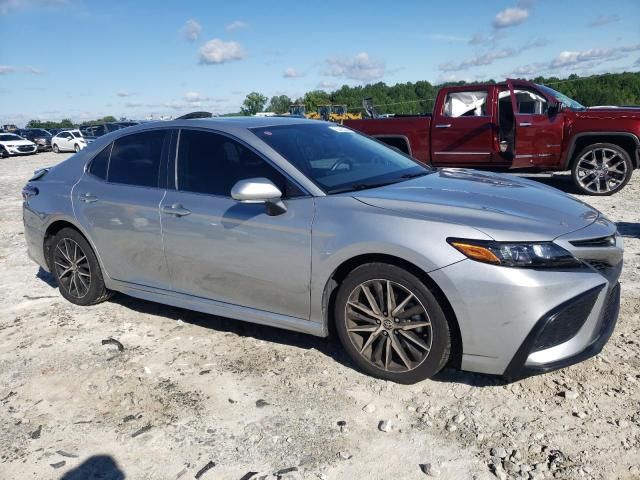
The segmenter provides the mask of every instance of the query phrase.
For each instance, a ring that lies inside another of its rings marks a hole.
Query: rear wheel
[[[431,377],[443,368],[449,357],[451,346],[451,338],[448,322],[438,301],[431,291],[414,275],[397,266],[379,263],[369,263],[354,269],[341,284],[335,301],[335,312],[336,330],[344,348],[361,370],[371,375],[400,383],[411,384]]]
[[[59,148],[57,144],[54,144],[52,148],[54,153],[59,154],[57,153],[61,153],[60,152]]]
[[[573,163],[572,176],[574,183],[581,192],[588,195],[601,196],[611,195],[622,189],[629,181],[633,172],[633,166],[630,156],[624,149],[617,145],[608,143],[598,143],[588,146],[580,152]]]
[[[105,286],[100,267],[96,256],[86,239],[77,231],[71,228],[64,228],[57,233],[53,240],[50,250],[49,264],[58,284],[60,292],[64,298],[72,303],[83,306],[96,304],[108,299],[112,294]]]

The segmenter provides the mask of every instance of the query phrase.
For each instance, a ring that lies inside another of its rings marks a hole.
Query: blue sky
[[[564,77],[572,73],[584,74],[640,70],[640,4],[639,0],[528,1],[524,0],[432,2],[423,0],[385,1],[216,1],[183,1],[0,0],[0,122],[23,123],[31,118],[84,120],[108,114],[133,118],[177,114],[200,109],[222,113],[238,110],[246,93],[256,90],[268,96],[283,94],[295,97],[315,88],[333,90],[344,84],[352,85],[382,81],[389,83],[423,80],[429,81],[502,79],[507,76],[530,77],[540,74]]]

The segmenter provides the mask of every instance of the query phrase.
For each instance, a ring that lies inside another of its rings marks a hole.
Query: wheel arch
[[[640,141],[635,134],[628,132],[583,132],[575,135],[570,144],[565,162],[565,169],[571,169],[580,151],[589,145],[597,143],[611,143],[617,145],[622,148],[628,153],[635,168],[640,168]]]
[[[322,308],[325,323],[331,336],[335,335],[335,320],[333,312],[338,287],[351,271],[360,266],[369,263],[383,263],[393,265],[405,269],[417,277],[436,297],[442,308],[449,323],[452,341],[451,354],[448,365],[454,368],[460,368],[463,350],[462,339],[458,321],[451,304],[442,290],[432,278],[423,269],[404,259],[393,255],[376,253],[368,253],[352,257],[342,262],[332,273],[325,285],[322,298]]]
[[[53,219],[46,227],[43,242],[43,249],[45,260],[50,272],[51,270],[51,265],[49,264],[50,250],[53,239],[58,232],[65,228],[72,228],[82,235],[91,247],[98,261],[106,281],[108,275],[105,270],[98,252],[94,244],[84,229],[71,219],[64,217]]]

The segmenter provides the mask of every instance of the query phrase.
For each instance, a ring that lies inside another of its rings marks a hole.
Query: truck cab
[[[608,108],[589,109],[548,87],[521,80],[508,80],[502,83],[444,87],[439,92],[431,115],[371,119],[346,121],[345,125],[373,136],[425,163],[438,167],[469,167],[483,169],[531,169],[541,171],[554,171],[571,170],[575,186],[583,193],[594,195],[609,195],[624,187],[629,180],[633,170],[639,166],[638,154],[640,130],[640,111],[621,108]]]

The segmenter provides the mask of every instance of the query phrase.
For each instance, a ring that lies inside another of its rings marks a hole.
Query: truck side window
[[[545,98],[538,93],[532,90],[522,90],[518,89],[514,91],[518,108],[518,113],[523,114],[547,114],[548,104]]]
[[[487,99],[488,93],[485,91],[458,91],[454,92],[449,92],[446,97],[443,110],[443,115],[449,117],[478,116],[483,116],[487,115]]]

